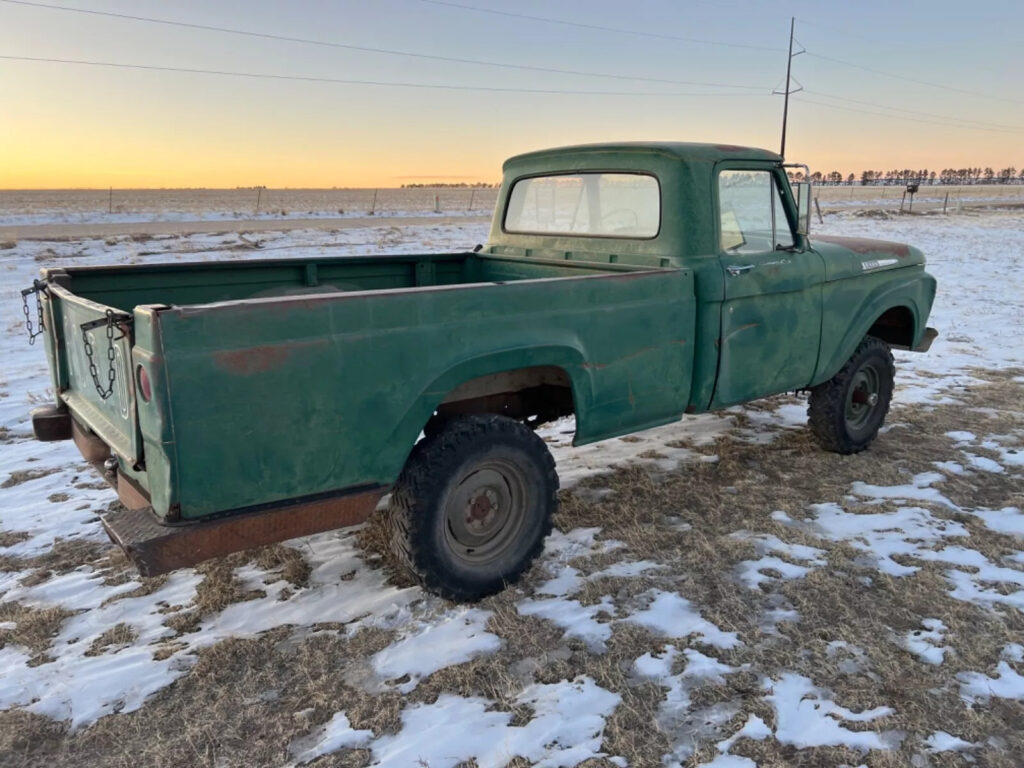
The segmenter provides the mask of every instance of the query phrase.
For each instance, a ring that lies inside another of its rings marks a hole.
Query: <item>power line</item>
[[[923,123],[964,130],[975,130],[1006,133],[1016,133],[1017,131],[994,128],[978,127],[911,117],[849,107],[799,97],[794,100],[803,103],[846,111],[883,117],[893,119]]]
[[[673,41],[734,48],[784,53],[785,49],[771,47],[671,35],[667,34],[605,26],[580,22],[570,21],[481,7],[443,0],[419,0],[424,3],[476,12],[579,28]]]
[[[832,99],[872,107],[945,120],[971,124],[975,126],[999,129],[1018,132],[1024,132],[1024,127],[961,118],[953,116],[913,110],[900,107],[894,107],[882,104],[833,95],[805,89],[805,93],[823,98]]]
[[[757,86],[656,78],[518,64],[412,52],[399,50],[356,45],[323,40],[296,37],[165,19],[104,11],[61,6],[27,0],[0,0],[3,3],[141,22],[263,39],[380,54],[525,71],[614,79],[618,80],[692,86],[727,88],[742,90],[766,90]]]
[[[231,71],[142,64],[10,55],[0,55],[0,60],[52,63],[126,69],[226,76],[235,77],[354,85],[465,91],[567,95],[644,97],[726,96],[749,97],[768,94],[720,92],[656,92],[610,91],[500,87],[365,80]]]
[[[835,58],[817,54],[812,51],[807,51],[808,55],[818,59],[872,73],[878,75],[894,79],[958,93],[1005,102],[1020,104],[1024,104],[1024,101],[1009,98],[932,82],[904,76]],[[425,2],[434,0],[422,0]]]

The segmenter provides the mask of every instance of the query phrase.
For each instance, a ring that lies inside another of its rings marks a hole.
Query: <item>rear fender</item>
[[[430,418],[447,396],[461,384],[484,376],[542,366],[561,368],[569,378],[578,422],[585,422],[588,406],[593,401],[591,380],[582,365],[585,359],[582,350],[571,347],[534,347],[506,350],[462,361],[448,369],[430,384],[419,396],[396,428],[384,443],[384,447],[374,462],[391,481],[398,476],[417,438]]]

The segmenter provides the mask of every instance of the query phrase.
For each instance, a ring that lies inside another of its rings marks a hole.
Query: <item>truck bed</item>
[[[462,253],[75,268],[45,271],[48,338],[55,388],[75,419],[77,430],[110,449],[119,475],[165,520],[192,520],[294,500],[391,485],[430,415],[460,386],[505,370],[542,369],[571,386],[579,442],[587,442],[678,418],[689,394],[695,311],[691,271],[579,260],[565,253],[561,259]],[[100,322],[88,331],[101,389],[113,369],[113,394],[102,399],[90,372],[81,325]],[[105,316],[113,315],[113,364],[108,366]],[[153,389],[149,401],[139,395],[141,368]]]

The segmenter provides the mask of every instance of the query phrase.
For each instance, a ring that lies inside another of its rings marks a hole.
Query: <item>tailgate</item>
[[[132,376],[131,351],[133,343],[132,316],[117,309],[81,298],[61,286],[50,283],[48,289],[53,325],[53,344],[58,365],[57,380],[60,396],[80,422],[91,429],[117,454],[134,466],[142,461],[142,443],[136,411],[134,381]]]

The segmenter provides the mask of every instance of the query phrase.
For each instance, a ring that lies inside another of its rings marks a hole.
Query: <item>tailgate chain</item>
[[[40,280],[34,279],[32,287],[21,290],[23,304],[24,324],[27,332],[30,346],[34,344],[36,338],[45,332],[45,328],[41,301],[38,294],[47,292],[47,284]],[[34,328],[28,303],[28,295],[36,294],[36,304],[37,326]]]
[[[124,330],[115,340],[114,333],[115,323],[120,329],[120,324],[115,322],[115,316],[122,322],[130,322],[132,317],[125,315],[116,315],[112,309],[106,309],[105,318],[82,324],[81,329],[84,347],[88,362],[90,374],[97,392],[102,400],[108,399],[114,391],[115,371],[115,352],[114,341],[124,337]],[[93,348],[89,338],[89,331],[104,325],[107,341],[107,351],[106,355],[108,364],[107,379],[107,388],[103,387],[100,382],[99,373],[95,361]]]

